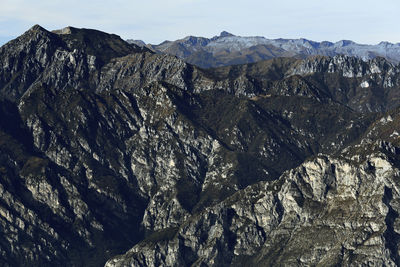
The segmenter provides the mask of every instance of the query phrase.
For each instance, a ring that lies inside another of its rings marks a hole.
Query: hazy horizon
[[[376,45],[382,42],[386,41],[387,40],[382,40],[375,43],[364,43],[358,42],[354,40],[349,39],[331,40],[314,40],[309,38],[301,37],[294,38],[286,37],[285,38],[281,37],[269,38],[268,36],[256,35],[239,35],[232,32],[226,31],[234,35],[242,37],[263,37],[267,39],[280,39],[278,38],[287,39],[306,39],[310,41],[320,42],[324,41],[328,41],[334,43],[345,40],[350,40],[362,45]],[[211,36],[203,36],[192,34],[187,35],[178,37],[175,39],[166,39],[155,43],[149,42],[143,39],[139,38],[123,38],[123,36],[119,36],[123,39],[126,40],[130,39],[135,40],[141,40],[147,43],[156,45],[161,43],[165,41],[173,41],[177,40],[182,39],[188,36],[192,36],[210,38],[217,36],[219,36],[221,32],[225,31],[227,30],[222,30],[217,33]],[[10,37],[6,37],[0,36],[0,46],[1,46],[23,34],[26,31],[30,29],[33,25],[32,26],[27,28],[25,31],[20,34],[16,36]],[[45,27],[44,28],[47,30],[51,31],[61,29],[65,27],[54,29],[49,29]],[[102,31],[103,30],[96,28],[87,28],[89,29],[93,29]],[[81,28],[83,27],[74,26],[70,26],[73,27],[77,28]],[[106,32],[112,34],[116,34],[118,33],[112,32]],[[397,43],[389,42],[395,44],[400,44],[400,42],[395,42]],[[43,27],[42,25],[39,24],[39,25]]]
[[[293,0],[275,0],[266,2],[258,0],[238,1],[229,1],[223,0],[216,2],[209,0],[172,0],[167,2],[156,0],[149,0],[145,2],[118,0],[111,3],[103,0],[96,1],[90,0],[84,2],[75,0],[68,1],[52,0],[43,0],[38,3],[25,0],[0,0],[2,8],[0,12],[0,45],[22,34],[32,26],[38,24],[49,30],[53,30],[71,26],[79,28],[91,28],[119,35],[124,39],[140,39],[147,43],[158,44],[166,40],[177,40],[189,35],[206,37],[210,38],[218,34],[222,31],[227,31],[239,36],[262,36],[269,39],[283,38],[288,39],[294,39],[303,38],[319,42],[324,41],[336,42],[342,40],[350,40],[362,44],[377,44],[382,41],[400,43],[400,30],[397,26],[397,10],[400,10],[400,2],[392,0],[385,0],[378,2],[368,0],[351,2],[342,0],[332,2],[317,0],[307,0],[300,2]]]

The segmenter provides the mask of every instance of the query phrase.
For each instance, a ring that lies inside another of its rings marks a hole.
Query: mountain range
[[[335,43],[325,41],[321,42],[317,42],[305,39],[269,39],[262,37],[246,37],[236,36],[223,30],[219,36],[209,38],[190,36],[174,41],[165,41],[158,45],[146,44],[140,40],[135,40],[131,39],[126,41],[142,46],[145,46],[158,53],[165,53],[177,56],[187,62],[198,66],[204,68],[216,67],[237,64],[245,64],[278,57],[288,57],[305,58],[311,55],[321,55],[326,56],[345,55],[357,57],[366,60],[372,59],[376,57],[384,57],[393,63],[399,63],[400,59],[400,43],[395,44],[387,42],[381,42],[376,45],[371,45],[359,44],[349,40],[342,40]]]
[[[93,30],[69,27],[52,32],[37,25],[0,48],[0,262],[4,266],[240,266],[273,266],[278,265],[301,266],[395,266],[400,264],[400,67],[389,60],[379,57],[367,60],[344,55],[276,58],[255,63],[204,69],[167,54],[126,42],[116,35]]]

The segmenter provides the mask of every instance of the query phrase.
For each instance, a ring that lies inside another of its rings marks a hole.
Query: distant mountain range
[[[236,36],[230,33],[223,31],[220,35],[210,38],[190,36],[174,41],[165,41],[157,45],[147,44],[140,40],[126,40],[141,46],[145,46],[158,53],[164,53],[177,56],[187,62],[198,66],[204,68],[250,63],[277,57],[290,57],[305,58],[311,55],[319,55],[328,56],[343,55],[354,56],[366,60],[372,59],[378,57],[384,57],[388,60],[394,63],[400,62],[400,43],[381,42],[375,45],[359,44],[349,40],[342,40],[335,43],[326,41],[321,42],[317,42],[305,39],[268,39],[260,36],[252,37],[248,37]]]

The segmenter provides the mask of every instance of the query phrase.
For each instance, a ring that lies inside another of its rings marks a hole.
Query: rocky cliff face
[[[97,266],[106,264],[110,266],[237,265],[250,261],[253,265],[284,264],[304,265],[323,264],[397,264],[397,213],[398,141],[396,131],[400,122],[398,115],[398,68],[382,59],[365,62],[349,57],[319,57],[305,60],[279,59],[254,64],[203,70],[168,55],[158,55],[146,49],[126,43],[117,36],[92,30],[69,28],[52,32],[35,25],[23,35],[0,48],[0,232],[0,263],[6,266]]]
[[[179,228],[171,229],[167,232],[160,232],[136,245],[125,254],[108,261],[106,266],[200,266],[204,265],[227,266],[239,266],[245,263],[255,266],[290,265],[346,265],[375,265],[396,266],[400,261],[398,248],[399,232],[398,216],[399,208],[398,180],[400,173],[390,151],[390,157],[383,152],[370,154],[365,160],[359,161],[349,158],[342,158],[320,155],[283,174],[279,179],[272,182],[259,182],[240,191],[218,204],[190,218]]]

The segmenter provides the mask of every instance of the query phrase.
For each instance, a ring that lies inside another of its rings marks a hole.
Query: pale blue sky
[[[138,1],[116,0],[109,1],[99,0],[35,0],[0,0],[0,44],[18,36],[35,24],[39,24],[49,30],[71,26],[83,28],[93,28],[120,35],[124,39],[140,39],[152,43],[159,43],[165,40],[174,40],[190,35],[209,37],[214,36],[225,30],[237,35],[246,36],[263,36],[267,38],[305,38],[317,41],[327,40],[333,42],[344,39],[348,39],[361,43],[374,44],[384,40],[395,43],[400,42],[400,0],[394,0],[355,0],[301,0],[248,0],[244,1],[224,0],[142,0]]]

